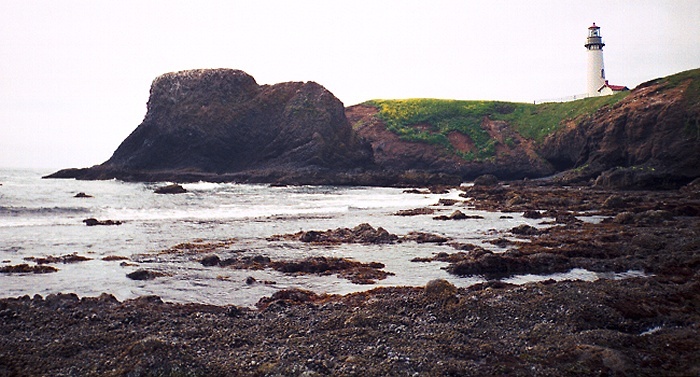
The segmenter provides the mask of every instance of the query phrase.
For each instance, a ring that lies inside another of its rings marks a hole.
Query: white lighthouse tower
[[[588,29],[587,43],[585,45],[588,51],[587,70],[587,95],[590,97],[599,96],[600,94],[599,90],[606,84],[603,57],[603,48],[605,45],[600,34],[600,27],[594,23]]]

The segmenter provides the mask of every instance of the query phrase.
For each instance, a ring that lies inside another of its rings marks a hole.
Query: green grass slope
[[[378,115],[386,124],[388,129],[400,136],[402,140],[423,142],[440,145],[455,153],[448,139],[448,134],[456,131],[468,136],[474,143],[476,153],[463,154],[462,157],[468,160],[481,160],[495,156],[495,144],[497,143],[481,125],[485,117],[495,120],[506,121],[514,131],[518,132],[522,137],[538,142],[561,127],[565,121],[592,114],[601,107],[614,104],[624,98],[628,92],[610,96],[583,99],[571,102],[559,103],[530,104],[495,101],[471,101],[430,99],[372,100],[364,103],[378,108]]]
[[[539,143],[547,136],[562,128],[567,121],[578,120],[591,115],[604,106],[611,106],[624,99],[631,92],[627,91],[610,96],[587,98],[569,102],[536,104],[495,101],[472,101],[429,99],[373,100],[363,103],[378,108],[378,117],[386,123],[388,129],[395,133],[403,140],[431,143],[443,146],[449,151],[460,155],[467,160],[483,160],[495,156],[497,142],[481,125],[484,118],[507,122],[511,129],[524,138]],[[693,114],[700,112],[700,68],[645,82],[638,87],[660,84],[662,90],[688,84],[683,95],[689,112]],[[449,133],[456,131],[466,135],[473,141],[475,152],[461,153],[454,150],[448,138]],[[687,119],[687,132],[700,135],[700,120],[695,117]]]

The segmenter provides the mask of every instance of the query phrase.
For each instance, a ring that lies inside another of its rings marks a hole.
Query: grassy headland
[[[456,131],[468,136],[474,144],[476,152],[461,153],[466,160],[486,159],[495,155],[495,146],[497,142],[481,125],[484,117],[507,122],[513,130],[525,138],[540,142],[548,135],[559,129],[565,121],[589,115],[604,106],[614,104],[623,99],[629,92],[625,92],[611,96],[581,99],[576,101],[560,103],[528,104],[497,101],[473,101],[430,99],[372,100],[364,103],[376,107],[379,111],[378,115],[386,124],[388,129],[400,136],[403,140],[423,142],[440,145],[452,152],[457,153],[452,147],[448,138],[449,133]]]

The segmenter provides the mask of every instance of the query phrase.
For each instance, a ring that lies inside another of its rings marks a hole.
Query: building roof
[[[629,88],[625,86],[619,85],[615,85],[609,84],[607,80],[606,80],[604,85],[599,88],[598,91],[600,92],[603,88],[607,87],[611,89],[613,91],[622,91],[629,90]]]
[[[600,28],[600,27],[595,24],[595,21],[592,25],[592,26],[589,27],[589,29]]]

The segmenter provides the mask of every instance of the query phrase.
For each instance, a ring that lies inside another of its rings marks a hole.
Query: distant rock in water
[[[114,179],[137,181],[183,180],[242,181],[284,183],[321,183],[329,180],[328,176],[341,176],[349,171],[372,166],[372,149],[355,134],[346,118],[343,103],[322,86],[313,82],[290,82],[271,85],[258,85],[253,77],[240,70],[226,69],[206,69],[185,71],[165,74],[155,79],[151,87],[147,113],[142,123],[121,144],[109,160],[100,165],[84,169],[68,169],[52,174],[49,178]]]
[[[88,226],[106,226],[117,225],[121,225],[122,223],[121,221],[107,220],[98,220],[94,218],[87,218],[89,219],[84,219],[83,222]]]
[[[153,191],[157,194],[177,194],[186,193],[187,191],[185,188],[178,184],[172,184],[167,186],[159,187]]]

